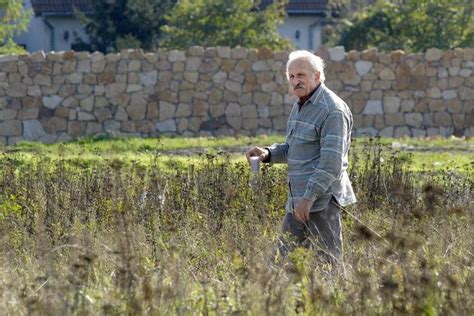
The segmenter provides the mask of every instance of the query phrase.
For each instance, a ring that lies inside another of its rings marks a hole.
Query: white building
[[[88,37],[79,21],[74,14],[74,7],[84,12],[88,11],[87,0],[25,0],[25,8],[29,9],[33,9],[33,16],[27,31],[15,37],[16,43],[23,46],[30,52],[41,50],[46,51],[60,51],[74,49],[73,44],[78,36],[87,41]]]
[[[286,6],[287,18],[283,24],[278,27],[278,32],[283,36],[289,39],[294,43],[295,47],[300,49],[315,50],[322,45],[322,29],[327,16],[330,14],[329,8],[327,0],[290,0]],[[263,0],[261,5],[267,5],[274,0]]]
[[[30,52],[41,50],[46,51],[60,51],[73,49],[81,50],[73,45],[78,37],[87,43],[88,37],[74,13],[74,8],[78,9],[86,13],[90,11],[89,0],[26,0],[25,3],[26,8],[31,8],[34,12],[34,16],[30,24],[28,31],[16,37],[15,40],[18,44],[22,45]],[[289,0],[286,9],[288,16],[284,23],[278,27],[278,32],[283,36],[291,40],[297,48],[301,49],[316,50],[322,43],[322,29],[325,18],[329,13],[327,0]],[[274,0],[262,0],[261,7],[263,8]]]

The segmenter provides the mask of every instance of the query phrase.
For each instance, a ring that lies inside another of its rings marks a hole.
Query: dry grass
[[[345,268],[324,265],[308,251],[297,249],[284,263],[276,264],[271,260],[286,198],[285,170],[277,168],[264,168],[261,174],[251,181],[248,167],[242,163],[226,163],[225,159],[209,157],[207,163],[185,169],[163,170],[157,165],[122,164],[116,159],[82,167],[80,163],[41,157],[32,165],[5,156],[0,162],[0,308],[5,314],[98,314],[203,315],[240,314],[258,315],[327,314],[429,314],[467,315],[473,313],[473,236],[472,179],[460,173],[409,173],[403,160],[395,155],[382,162],[380,145],[368,144],[363,155],[353,156],[351,174],[359,200],[344,217]],[[253,191],[249,183],[259,188]]]

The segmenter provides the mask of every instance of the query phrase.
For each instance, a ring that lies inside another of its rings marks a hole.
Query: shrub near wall
[[[81,136],[104,134],[142,136],[155,136],[165,134],[190,136],[203,135],[250,135],[285,131],[287,116],[294,100],[289,94],[284,71],[288,52],[273,52],[267,49],[252,50],[223,47],[212,48],[192,47],[185,51],[168,51],[161,49],[153,53],[144,53],[138,50],[129,50],[116,54],[89,53],[85,52],[36,53],[28,55],[0,57],[0,143],[12,144],[24,139],[48,142],[62,141]],[[383,54],[373,50],[345,53],[341,47],[318,51],[327,62],[327,85],[346,100],[354,113],[355,133],[388,136],[473,135],[474,89],[474,49],[459,49],[443,52],[433,48],[422,54],[407,55],[399,51]]]

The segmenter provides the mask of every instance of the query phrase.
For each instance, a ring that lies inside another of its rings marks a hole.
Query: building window
[[[300,34],[301,36],[300,31],[301,30],[296,30],[295,35],[296,40],[299,40],[300,38]]]

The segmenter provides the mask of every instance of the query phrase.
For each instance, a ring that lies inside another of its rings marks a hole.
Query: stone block
[[[42,98],[43,106],[49,109],[54,109],[59,106],[60,103],[64,100],[62,97],[55,95],[51,96],[46,96]]]
[[[217,56],[220,58],[231,58],[231,49],[230,47],[226,47],[218,46],[217,48],[216,46]]]
[[[231,56],[229,56],[233,59],[246,59],[248,55],[248,52],[246,48],[243,48],[239,47],[237,48],[233,48],[231,51]],[[228,58],[230,57],[226,57],[224,58]]]
[[[226,116],[226,121],[229,126],[236,131],[240,131],[242,127],[242,117],[238,116]]]
[[[404,126],[400,127],[396,127],[394,131],[394,136],[395,138],[406,137],[410,137],[412,135],[410,129],[408,127]]]
[[[175,116],[176,109],[176,105],[168,102],[162,101],[160,101],[159,104],[159,117],[161,121],[165,121]]]
[[[107,120],[103,122],[104,131],[107,133],[114,133],[119,131],[121,127],[121,123],[117,121],[113,120]]]
[[[51,77],[43,74],[38,74],[33,78],[33,82],[35,85],[46,86],[50,86],[52,83]]]
[[[176,121],[173,119],[170,119],[156,123],[156,130],[160,132],[168,132],[175,133],[177,130]]]
[[[419,128],[422,126],[423,120],[423,115],[420,113],[406,113],[405,116],[405,124],[412,127]]]
[[[136,72],[140,71],[141,67],[141,61],[139,60],[130,60],[128,64],[128,72]]]
[[[344,67],[343,71],[341,71],[338,75],[338,79],[339,79],[347,85],[356,86],[361,82],[361,78],[357,73],[353,67]]]
[[[401,100],[399,97],[391,96],[385,96],[383,102],[383,108],[385,113],[396,113],[400,110]]]
[[[378,100],[368,100],[363,111],[363,114],[383,114],[382,102]]]
[[[141,120],[145,119],[146,111],[147,109],[147,105],[146,100],[141,98],[132,96],[131,102],[129,106],[127,106],[126,110],[128,114],[128,117],[133,120]]]
[[[379,136],[384,137],[393,137],[394,135],[394,127],[392,126],[388,126],[390,127],[386,127],[381,130],[380,129]]]
[[[241,107],[241,114],[244,119],[253,118],[258,118],[259,114],[258,116],[257,106],[252,104],[250,105],[246,105]],[[268,112],[268,106],[259,106],[259,108],[261,108],[266,107]]]
[[[453,123],[454,127],[457,129],[462,129],[466,127],[465,122],[465,115],[463,114],[454,114],[452,115]]]
[[[400,110],[402,112],[412,112],[415,106],[415,101],[412,99],[404,99],[403,101],[402,99]]]
[[[155,126],[152,122],[148,121],[137,121],[139,122],[135,122],[136,130],[141,133],[148,135],[153,134],[151,133],[155,132]]]
[[[425,54],[425,58],[426,60],[431,62],[440,60],[442,56],[442,51],[439,49],[435,48],[431,48],[427,50]]]
[[[456,76],[458,75],[460,71],[460,67],[449,67],[449,75],[452,76]]]
[[[79,60],[77,64],[77,72],[80,73],[90,73],[91,71],[91,64],[90,60]]]
[[[8,145],[13,145],[23,141],[25,139],[21,136],[11,136],[13,137],[9,137],[7,138],[8,142]]]
[[[435,112],[434,115],[434,125],[437,126],[443,126],[448,127],[452,125],[452,121],[451,116],[449,113],[445,112]]]
[[[46,60],[46,56],[44,52],[41,50],[42,51],[37,51],[29,55],[29,61],[32,63],[41,63],[45,61]],[[14,56],[16,57],[16,60],[18,60],[18,56]],[[2,62],[1,59],[0,62]]]
[[[380,71],[378,75],[381,80],[395,80],[396,78],[395,73],[389,68],[385,67]]]
[[[86,128],[86,135],[96,135],[102,132],[102,128],[101,124],[100,124],[96,122],[88,122]]]
[[[186,61],[186,57],[184,52],[182,51],[175,50],[171,50],[168,55],[168,61],[173,62],[182,62]]]
[[[37,120],[26,120],[28,121],[23,121],[23,137],[27,140],[36,140],[42,136],[46,133],[44,130],[43,125]]]
[[[430,98],[436,99],[441,98],[441,91],[438,87],[434,87],[429,89],[428,88],[427,95]]]
[[[242,90],[242,86],[241,83],[229,80],[228,79],[225,83],[225,88],[229,90],[238,94],[241,94]]]
[[[14,109],[7,109],[9,108],[1,110],[0,111],[0,121],[6,121],[15,119],[17,117],[18,111]]]
[[[119,106],[116,111],[114,117],[115,120],[120,121],[126,121],[130,118],[128,118],[128,114],[126,110],[123,106]]]
[[[458,99],[452,99],[445,102],[446,108],[449,113],[461,113],[462,111],[462,102]]]
[[[202,100],[194,99],[193,102],[192,106],[193,114],[191,114],[195,117],[206,117],[209,109],[209,105],[206,101]]]
[[[65,118],[53,117],[50,118],[43,119],[42,118],[41,123],[47,133],[51,134],[55,134],[58,132],[63,132],[67,130],[67,126],[68,122]]]
[[[368,73],[369,73],[373,66],[373,63],[368,61],[360,60],[355,63],[355,68],[359,76],[364,76]]]
[[[457,98],[457,91],[455,90],[446,90],[442,91],[442,98],[445,100],[449,100]]]
[[[474,100],[474,89],[467,87],[463,87],[458,90],[459,91],[459,95],[460,99],[464,101],[469,100]]]
[[[267,71],[271,70],[269,65],[267,61],[265,60],[257,60],[252,66],[252,70],[258,72]]]
[[[337,47],[328,48],[327,50],[329,54],[329,58],[330,60],[338,62],[344,60],[345,56],[345,51],[344,46],[335,46]]]
[[[378,135],[378,130],[374,128],[368,127],[370,128],[356,128],[354,132],[355,136],[373,137]]]
[[[404,125],[405,123],[404,117],[403,113],[392,113],[390,114],[385,114],[384,116],[385,120],[385,124],[388,126],[397,126]]]
[[[269,104],[271,100],[271,96],[268,94],[267,93],[255,92],[253,95],[253,102],[257,105],[261,105],[259,106],[265,105],[269,105]]]
[[[280,116],[278,117],[272,118],[273,129],[280,132],[286,132],[287,126],[287,117]]]
[[[78,120],[81,121],[95,121],[95,117],[90,113],[79,111],[77,114]]]
[[[98,122],[102,122],[106,120],[113,118],[111,110],[107,108],[99,108],[94,110],[94,115],[96,119]]]
[[[18,120],[34,120],[38,118],[39,113],[39,109],[37,108],[22,108],[24,109],[20,109],[17,116]]]
[[[17,82],[9,84],[6,90],[6,95],[10,97],[24,97],[27,95],[27,91],[28,87],[24,84],[19,82]]]
[[[429,106],[430,111],[434,112],[445,111],[445,102],[442,100],[430,100],[428,104]]]
[[[73,121],[68,123],[68,129],[67,133],[72,137],[77,137],[82,136],[84,135],[86,130],[87,124],[86,122]]]

